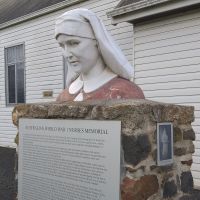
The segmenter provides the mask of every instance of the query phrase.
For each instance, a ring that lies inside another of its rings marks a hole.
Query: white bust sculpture
[[[129,81],[129,79],[133,78],[133,69],[119,48],[115,44],[107,32],[100,19],[92,12],[86,9],[77,9],[66,12],[56,20],[55,35],[57,41],[61,47],[64,55],[67,59],[68,70],[67,79],[67,89],[62,92],[58,97],[58,101],[65,101],[69,100],[80,101],[90,99],[94,99],[103,98],[107,99],[120,98],[125,98],[130,95],[125,95],[120,92],[120,83],[129,90],[130,84],[134,84]],[[142,91],[134,83],[135,98],[144,98]],[[118,90],[118,94],[114,91],[111,90]],[[129,97],[134,97],[133,95]]]

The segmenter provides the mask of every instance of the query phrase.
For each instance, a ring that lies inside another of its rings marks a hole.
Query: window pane
[[[23,61],[24,57],[23,52],[23,45],[20,45],[16,46],[16,62],[18,62]]]
[[[15,47],[14,47],[7,48],[7,52],[6,50],[7,54],[7,63],[9,64],[10,63],[14,63],[16,58],[15,51]]]
[[[16,65],[17,73],[17,103],[22,103],[26,102],[23,100],[25,100],[24,95],[24,65],[23,63],[19,63]]]
[[[8,66],[8,103],[15,103],[15,94],[16,96],[15,91],[15,65],[12,65]]]

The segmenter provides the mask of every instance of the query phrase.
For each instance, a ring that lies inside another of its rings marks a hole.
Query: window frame
[[[66,59],[63,55],[62,57],[63,65],[63,89],[66,89],[66,80],[67,76],[68,68],[67,64]]]
[[[11,107],[16,105],[18,104],[22,104],[26,103],[26,76],[25,59],[25,42],[20,42],[22,43],[16,43],[8,46],[4,46],[4,55],[5,69],[4,67],[5,73],[5,99],[6,105],[7,107],[11,106]],[[16,76],[17,66],[15,66],[19,63],[23,63],[24,71],[24,102],[22,103],[18,103],[17,100],[17,89],[16,84],[17,86],[17,81]],[[8,86],[9,82],[8,77],[8,66],[11,66],[9,65],[14,65],[15,67],[15,99],[15,103],[9,103],[9,90]],[[21,62],[15,60],[14,62],[8,63],[8,58],[7,49],[10,48],[19,46],[22,45],[22,51],[23,59],[19,61]]]

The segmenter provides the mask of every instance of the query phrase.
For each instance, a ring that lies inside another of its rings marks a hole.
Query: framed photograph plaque
[[[166,122],[164,123],[157,123],[157,165],[160,166],[169,165],[173,163],[173,127],[172,123]]]

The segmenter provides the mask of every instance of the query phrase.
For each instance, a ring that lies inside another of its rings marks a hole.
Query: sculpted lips
[[[69,60],[69,63],[72,64],[77,64],[79,62],[76,60]]]

